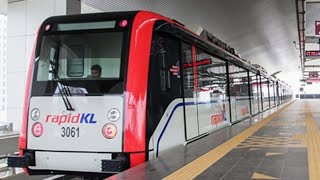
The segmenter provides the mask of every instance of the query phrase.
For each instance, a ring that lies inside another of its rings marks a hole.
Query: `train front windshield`
[[[37,96],[60,95],[61,88],[67,90],[70,95],[87,95],[122,94],[124,91],[124,79],[125,59],[123,49],[126,39],[126,35],[125,31],[111,29],[91,29],[89,30],[79,29],[79,25],[73,24],[69,30],[68,27],[60,27],[61,31],[48,32],[44,32],[41,38],[38,52],[38,56],[35,60],[35,64],[33,80],[32,96]],[[85,27],[93,27],[89,25]]]

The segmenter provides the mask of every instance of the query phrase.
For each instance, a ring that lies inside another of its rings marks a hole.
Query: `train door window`
[[[251,107],[252,114],[254,115],[258,113],[259,111],[259,93],[258,84],[259,86],[256,73],[254,73],[250,71],[249,74],[250,90]]]
[[[281,104],[281,97],[282,99],[281,95],[282,97],[281,90],[281,84],[277,82],[277,88],[278,98],[277,105]]]
[[[283,99],[285,104],[287,98],[285,97],[287,96],[286,92],[287,94],[286,90],[286,86],[283,86]]]
[[[261,93],[262,99],[262,105],[263,111],[269,109],[269,83],[267,78],[263,76],[261,76],[261,83],[262,95]]]
[[[226,101],[226,87],[227,83],[226,66],[226,62],[214,57],[198,48],[196,51],[196,62],[194,63],[196,67],[196,79],[197,105],[198,110],[199,132],[201,134],[205,133],[215,128],[220,127],[227,124]]]
[[[284,103],[283,102],[283,85],[280,85],[280,89],[279,90],[281,99],[280,97],[280,104]]]
[[[285,103],[284,102],[284,87],[285,86],[281,85],[281,104]]]
[[[270,80],[269,88],[270,94],[270,107],[274,107],[275,105],[275,86],[274,81]]]
[[[276,107],[278,104],[278,95],[279,97],[278,90],[278,84],[275,80],[274,85],[274,91],[275,105]]]
[[[262,103],[261,92],[262,94],[261,85],[261,79],[260,75],[256,74],[257,86],[257,90],[258,98],[257,96],[258,100],[258,113],[262,111]]]
[[[174,109],[168,110],[169,104],[176,99],[182,97],[182,92],[180,75],[179,68],[179,58],[180,42],[173,38],[169,36],[163,35],[156,33],[153,37],[150,54],[147,97],[147,137],[150,138],[156,127],[160,121],[164,114],[166,110],[170,113]],[[183,114],[178,115],[174,114],[180,117],[183,117]],[[176,106],[171,106],[169,107],[173,108]],[[178,111],[182,113],[184,111]]]
[[[182,65],[183,83],[184,81],[183,87],[184,91],[185,113],[185,117],[186,135],[186,139],[190,139],[195,137],[199,135],[199,124],[198,120],[197,99],[197,95],[196,78],[195,80],[196,75],[196,73],[195,75],[196,70],[194,66],[193,57],[192,46],[188,44],[184,43],[183,42],[181,47],[182,57]]]
[[[278,104],[278,98],[279,94],[278,89],[278,82],[276,81],[272,83],[274,84],[273,88],[274,86],[274,98],[275,100],[274,105],[277,106]]]
[[[230,98],[231,114],[231,118],[232,122],[235,122],[243,119],[249,117],[250,113],[250,105],[249,94],[248,75],[248,71],[245,69],[229,63],[229,76]]]

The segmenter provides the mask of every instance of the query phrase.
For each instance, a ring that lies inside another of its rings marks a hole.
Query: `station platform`
[[[118,174],[107,179],[224,179],[228,180],[269,179],[294,180],[320,179],[320,135],[319,131],[320,115],[320,100],[295,100],[278,107],[274,108],[252,118],[222,129],[190,144],[171,149],[157,158]]]

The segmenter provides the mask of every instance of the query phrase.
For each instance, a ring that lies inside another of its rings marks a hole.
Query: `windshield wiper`
[[[54,75],[54,78],[57,82],[58,80],[57,86],[62,98],[67,110],[70,111],[74,111],[74,109],[69,100],[67,96],[71,96],[71,93],[69,87],[64,85],[59,77],[58,72],[56,70],[56,63],[54,61],[50,60],[50,62],[52,70],[52,74]]]

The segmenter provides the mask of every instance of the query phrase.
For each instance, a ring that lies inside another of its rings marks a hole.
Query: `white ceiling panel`
[[[239,1],[221,0],[165,0],[167,1],[159,0],[150,1],[144,0],[119,0],[115,1],[111,0],[82,0],[83,3],[105,12],[132,10],[139,10],[141,9],[153,11],[177,20],[185,24],[196,24],[200,25],[225,42],[235,48],[242,57],[249,60],[253,63],[257,63],[263,66],[271,73],[278,71],[284,71],[288,72],[299,71],[300,62],[299,53],[292,41],[298,42],[297,19],[295,5],[295,0],[243,0]]]

